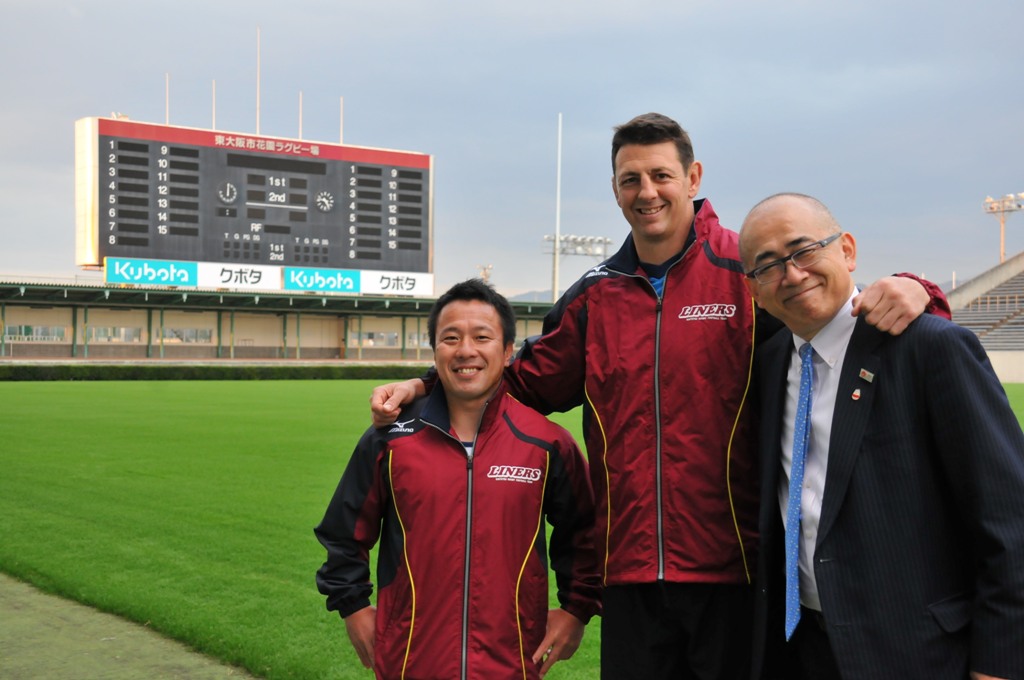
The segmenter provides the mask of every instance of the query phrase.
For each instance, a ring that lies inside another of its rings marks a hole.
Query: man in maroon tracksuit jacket
[[[316,534],[327,550],[327,561],[317,573],[318,589],[327,596],[327,608],[339,611],[361,661],[381,678],[479,678],[540,678],[556,660],[569,658],[580,644],[585,624],[599,611],[599,582],[593,542],[594,508],[586,461],[570,433],[512,398],[502,386],[502,372],[511,356],[515,330],[514,314],[508,302],[480,279],[455,285],[435,305],[427,321],[440,387],[406,409],[391,428],[367,431],[359,443]],[[369,550],[379,541],[377,608],[370,606]],[[548,559],[556,574],[560,608],[548,611]],[[545,519],[552,525],[549,555],[545,545]]]

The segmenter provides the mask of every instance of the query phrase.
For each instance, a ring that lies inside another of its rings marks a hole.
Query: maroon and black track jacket
[[[640,265],[631,236],[614,256],[584,274],[563,296],[545,319],[542,336],[530,340],[506,374],[512,393],[543,412],[564,411],[582,404],[585,436],[597,506],[597,539],[603,579],[607,585],[666,582],[746,583],[751,580],[756,542],[758,502],[758,472],[752,434],[752,416],[748,396],[753,356],[756,308],[744,284],[736,233],[722,228],[708,200],[697,200],[691,246],[668,270],[660,299]]]
[[[368,431],[360,440],[323,519],[314,532],[327,550],[327,560],[317,574],[318,589],[327,596],[327,608],[346,616],[370,604],[369,551],[379,541],[375,661],[378,678],[539,678],[531,657],[545,635],[548,606],[548,559],[545,519],[551,524],[550,556],[561,606],[584,622],[599,612],[599,578],[593,541],[594,509],[586,462],[570,433],[500,390],[486,408],[470,455],[450,429],[443,388],[439,384],[429,396],[407,407],[391,427]]]

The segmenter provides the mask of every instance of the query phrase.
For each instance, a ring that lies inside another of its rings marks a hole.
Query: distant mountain
[[[552,300],[552,294],[550,289],[542,291],[531,291],[507,298],[511,301],[516,302],[543,302],[550,303]]]

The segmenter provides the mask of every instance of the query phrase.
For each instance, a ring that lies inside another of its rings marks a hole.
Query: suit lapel
[[[879,375],[880,359],[877,352],[879,346],[888,336],[858,319],[847,350],[839,383],[830,437],[825,487],[817,538],[818,546],[832,527],[837,517],[847,490],[870,416],[878,385],[887,376]]]

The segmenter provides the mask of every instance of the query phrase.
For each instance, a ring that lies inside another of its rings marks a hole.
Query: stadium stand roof
[[[436,299],[393,296],[375,296],[320,293],[219,290],[166,287],[142,287],[117,284],[68,283],[8,280],[0,279],[0,303],[36,306],[87,306],[133,308],[177,308],[189,310],[213,310],[218,309],[264,313],[290,313],[299,312],[331,315],[354,314],[385,316],[426,316]],[[519,319],[539,320],[551,309],[551,303],[510,301]]]

